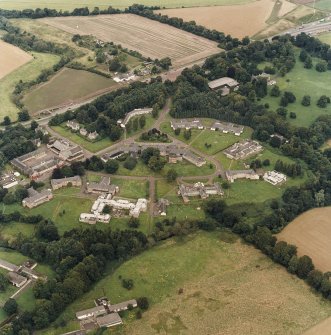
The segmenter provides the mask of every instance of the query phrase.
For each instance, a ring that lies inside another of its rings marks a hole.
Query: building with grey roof
[[[198,182],[193,185],[185,185],[183,184],[179,185],[179,189],[178,194],[182,196],[183,200],[185,203],[189,202],[189,198],[192,197],[200,197],[201,199],[205,199],[209,197],[211,195],[219,195],[223,197],[224,193],[221,187],[220,183],[217,182],[212,185],[205,186],[202,182]]]
[[[259,142],[247,139],[240,142],[238,142],[229,147],[223,151],[224,153],[228,158],[236,160],[243,159],[251,155],[256,154],[262,151],[263,147],[259,144]]]
[[[244,126],[239,125],[231,123],[225,122],[216,121],[210,128],[211,130],[216,131],[221,131],[224,133],[232,133],[236,135],[236,136],[240,136],[243,132],[244,130]]]
[[[127,124],[132,117],[144,115],[149,114],[151,114],[153,110],[153,108],[137,108],[139,109],[134,109],[134,110],[126,114],[124,120],[118,120],[118,124],[123,128],[125,128]]]
[[[103,316],[97,317],[96,320],[97,323],[100,328],[103,327],[109,328],[123,323],[121,318],[118,313],[111,313]]]
[[[28,197],[22,200],[22,203],[23,207],[33,208],[38,206],[46,202],[50,201],[53,197],[53,195],[51,191],[47,189],[43,190],[39,192],[34,189],[32,187],[28,189]]]
[[[51,185],[53,190],[59,189],[63,187],[67,187],[69,185],[76,187],[80,187],[82,185],[82,181],[80,176],[72,176],[74,177],[70,177],[58,179],[52,179],[51,181]]]
[[[171,120],[171,127],[173,130],[180,129],[187,129],[185,130],[193,129],[197,129],[201,130],[205,128],[204,127],[201,121],[197,119],[173,119],[175,120]]]
[[[0,259],[0,268],[2,268],[9,271],[16,272],[18,271],[20,267],[14,264],[8,262],[4,260]]]
[[[23,286],[28,280],[27,278],[15,272],[8,272],[7,277],[10,282],[15,286],[19,288]]]
[[[83,320],[100,316],[107,314],[107,312],[104,306],[102,305],[98,306],[97,306],[84,310],[80,311],[76,313],[76,318],[79,320]]]
[[[231,182],[231,183],[235,181],[237,179],[242,179],[259,180],[259,175],[252,169],[249,169],[245,170],[227,170],[225,173],[227,180]]]
[[[56,140],[52,143],[47,144],[47,147],[54,153],[62,160],[68,162],[79,161],[84,159],[84,153],[81,147],[77,145],[71,145],[68,141],[62,140]]]
[[[208,85],[210,89],[215,90],[219,90],[223,91],[220,93],[223,95],[228,95],[231,91],[235,91],[238,89],[239,85],[239,84],[235,79],[228,77],[223,77],[209,82]]]
[[[137,307],[137,301],[134,299],[126,301],[117,304],[111,305],[109,305],[109,311],[112,312],[117,312],[124,311],[128,309],[130,305],[134,308]]]
[[[91,182],[87,183],[87,193],[93,193],[97,194],[104,193],[111,194],[112,196],[116,194],[119,190],[118,186],[111,184],[110,179],[109,177],[102,177],[101,181],[99,182]]]

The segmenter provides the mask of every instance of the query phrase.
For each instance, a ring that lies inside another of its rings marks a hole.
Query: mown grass
[[[297,57],[297,61],[295,67],[287,74],[283,77],[276,77],[277,84],[282,92],[287,91],[293,92],[296,97],[296,102],[287,106],[288,112],[287,118],[293,125],[307,127],[313,123],[319,115],[331,114],[331,107],[330,103],[326,108],[320,108],[317,106],[317,102],[320,96],[323,95],[329,96],[330,92],[329,88],[331,84],[331,77],[329,71],[321,73],[315,70],[315,68],[309,69],[305,69],[302,62],[301,63]],[[266,98],[262,99],[262,103],[269,103],[270,109],[274,111],[279,107],[280,97],[272,97],[268,95]],[[307,107],[301,105],[301,101],[304,95],[311,95],[311,105]],[[295,112],[297,117],[294,119],[289,118],[289,112]],[[313,59],[314,67],[317,62],[317,59]]]
[[[15,104],[12,102],[11,97],[14,90],[16,84],[21,80],[28,81],[36,79],[42,70],[50,68],[59,61],[60,57],[55,55],[49,54],[45,54],[33,52],[32,54],[34,58],[33,60],[12,72],[5,77],[0,80],[0,102],[1,108],[0,115],[0,119],[3,119],[4,116],[9,116],[13,122],[17,119],[17,114],[19,111]],[[0,5],[1,8],[1,2]]]
[[[117,85],[117,83],[111,79],[87,71],[64,68],[46,83],[43,84],[33,89],[24,96],[23,103],[29,112],[34,113],[41,110],[71,102],[76,100],[81,99],[94,93]]]
[[[68,327],[72,327],[72,321],[75,317],[75,312],[93,306],[93,300],[97,297],[106,295],[114,303],[142,296],[149,297],[150,307],[141,320],[135,320],[134,311],[124,314],[124,325],[107,331],[106,334],[139,334],[149,335],[163,332],[171,335],[186,334],[203,334],[207,328],[211,329],[210,334],[225,334],[230,333],[234,335],[245,334],[249,328],[251,334],[277,333],[281,334],[300,333],[331,314],[331,304],[319,296],[314,295],[304,282],[289,274],[281,267],[255,249],[240,242],[236,236],[227,231],[218,231],[211,234],[201,233],[181,239],[171,239],[118,266],[110,266],[106,272],[104,278],[95,285],[92,290],[69,306],[62,314],[60,318],[68,321]],[[120,278],[133,278],[134,286],[132,290],[123,289]],[[51,328],[41,334],[46,335],[58,335],[63,333],[64,329]],[[178,294],[179,289],[183,290],[183,294]]]

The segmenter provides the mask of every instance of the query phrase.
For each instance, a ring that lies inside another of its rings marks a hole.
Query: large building
[[[185,119],[175,119],[171,121],[171,127],[173,130],[180,129],[187,129],[185,130],[193,129],[197,129],[201,130],[205,128],[204,127],[201,121],[196,119],[191,120]]]
[[[84,159],[84,153],[81,147],[77,145],[71,145],[68,141],[62,140],[56,140],[46,146],[62,160],[70,163],[74,161],[79,161]]]
[[[269,171],[264,174],[263,179],[267,182],[275,186],[276,185],[284,183],[287,179],[286,175],[276,171]]]
[[[149,114],[151,114],[153,110],[153,108],[141,108],[139,109],[135,109],[132,111],[126,114],[125,118],[122,120],[118,120],[118,124],[123,128],[125,128],[127,124],[132,117],[144,115]]]
[[[118,186],[111,184],[110,179],[109,177],[102,177],[100,182],[91,182],[87,183],[87,193],[101,194],[104,193],[111,194],[112,196],[116,194],[119,190]]]
[[[92,308],[86,310],[80,311],[76,313],[76,318],[79,320],[83,320],[91,318],[95,318],[99,316],[107,314],[107,312],[104,306],[102,305],[98,306],[96,306]]]
[[[37,179],[44,175],[52,172],[56,168],[60,167],[64,165],[63,161],[56,157],[44,147],[29,153],[16,158],[11,161],[11,164],[19,171],[25,175],[29,176],[32,179]]]
[[[53,190],[60,189],[60,188],[69,186],[79,187],[82,185],[82,181],[80,176],[72,176],[74,177],[70,177],[58,179],[52,179],[51,181],[51,185]]]
[[[8,279],[12,284],[13,285],[19,288],[23,286],[28,280],[27,278],[15,272],[8,272],[7,277]]]
[[[210,128],[211,130],[216,131],[221,131],[226,134],[228,133],[232,133],[236,135],[236,136],[240,136],[243,132],[244,130],[244,126],[239,125],[231,123],[216,121]]]
[[[200,197],[201,199],[205,199],[209,197],[211,195],[219,195],[223,197],[224,193],[221,187],[220,183],[217,182],[212,185],[205,185],[200,182],[198,182],[193,185],[188,185],[180,184],[178,194],[182,196],[184,202],[186,203],[188,202],[190,197]]]
[[[103,316],[97,317],[96,320],[97,323],[100,328],[104,327],[107,328],[122,324],[123,323],[121,318],[119,314],[117,313],[110,313],[112,314],[107,314]]]
[[[28,189],[28,197],[22,200],[22,203],[23,207],[32,208],[36,207],[46,202],[50,201],[53,197],[53,195],[51,191],[47,189],[43,190],[39,192],[34,189],[32,187]]]
[[[224,153],[228,158],[236,160],[243,159],[251,155],[256,154],[262,151],[263,147],[256,141],[250,140],[244,140],[242,141],[234,144],[228,148],[223,151]]]
[[[225,173],[227,180],[231,182],[231,183],[238,179],[242,179],[259,180],[259,175],[252,169],[248,169],[246,170],[227,170]]]
[[[221,91],[221,95],[224,96],[228,95],[230,92],[235,91],[239,88],[239,84],[235,79],[228,77],[223,77],[209,82],[208,85],[210,89],[215,90],[219,90]]]

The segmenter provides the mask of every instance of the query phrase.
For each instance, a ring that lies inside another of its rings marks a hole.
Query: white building
[[[264,174],[263,179],[267,182],[272,184],[273,185],[277,185],[286,182],[287,178],[286,175],[282,174],[282,173],[275,171],[269,171]]]
[[[124,120],[118,120],[118,125],[119,123],[122,128],[125,128],[126,125],[132,117],[148,114],[151,114],[153,110],[153,108],[141,108],[139,109],[135,109],[132,111],[126,114]]]
[[[76,318],[79,320],[83,320],[107,314],[107,312],[104,306],[102,304],[101,306],[97,306],[86,310],[80,311],[76,313]]]
[[[253,169],[249,169],[247,170],[228,170],[224,173],[226,174],[226,178],[232,183],[237,179],[242,179],[259,180],[259,176]]]

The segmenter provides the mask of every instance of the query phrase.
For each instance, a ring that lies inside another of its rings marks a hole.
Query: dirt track
[[[0,41],[0,79],[4,77],[11,72],[33,59],[33,57],[32,56],[21,49],[5,42],[1,40]]]
[[[311,257],[314,263],[316,268],[324,272],[331,271],[331,218],[331,207],[327,207],[323,208],[317,208],[309,211],[299,216],[286,227],[278,236],[278,240],[284,240],[297,246],[299,255],[307,255]]]

